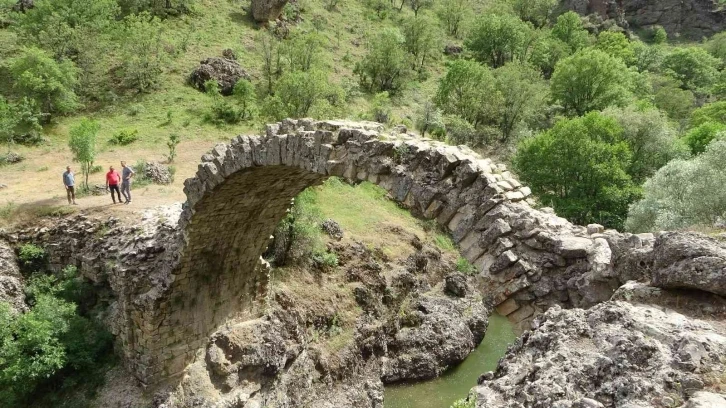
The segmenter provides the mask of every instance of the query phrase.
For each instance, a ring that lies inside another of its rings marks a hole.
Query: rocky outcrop
[[[694,289],[726,296],[726,245],[712,238],[708,238],[701,234],[667,232],[659,234],[656,240],[653,252],[653,265],[652,286],[664,288],[679,288]]]
[[[13,310],[21,312],[26,310],[23,280],[23,278],[20,272],[17,258],[13,249],[6,241],[0,239],[0,302],[7,302]]]
[[[532,330],[519,338],[500,362],[497,371],[483,374],[476,389],[477,407],[495,408],[502,407],[552,407],[563,408],[586,407],[674,407],[686,401],[694,407],[710,398],[717,398],[712,395],[700,394],[701,391],[722,392],[726,389],[722,375],[726,366],[726,331],[722,322],[694,319],[671,310],[646,305],[609,301],[587,310],[579,309],[565,310],[555,306],[534,321]]]
[[[240,80],[250,80],[251,78],[248,73],[244,70],[236,60],[219,57],[212,57],[201,61],[199,66],[190,74],[189,81],[194,87],[203,92],[205,91],[205,83],[211,80],[215,80],[218,84],[221,95],[231,95],[234,89],[235,84]]]
[[[383,361],[383,382],[389,383],[407,380],[418,380],[435,378],[448,368],[464,360],[482,340],[486,331],[488,313],[479,300],[469,299],[456,301],[451,298],[436,296],[423,296],[413,303],[402,320],[403,325],[388,343],[386,356]]]
[[[254,20],[260,23],[264,23],[275,20],[280,16],[284,7],[288,2],[288,0],[251,0],[251,13]]]
[[[169,167],[155,162],[146,162],[144,168],[144,177],[149,180],[156,184],[167,185],[173,183],[173,175],[170,170]]]
[[[571,0],[563,0],[563,8],[575,11],[583,15],[594,14],[604,20],[611,20],[626,28],[649,28],[662,25],[671,37],[680,37],[697,41],[726,29],[726,12],[718,2],[711,0]]]

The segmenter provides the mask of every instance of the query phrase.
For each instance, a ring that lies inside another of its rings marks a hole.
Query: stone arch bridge
[[[227,144],[219,144],[203,157],[196,176],[185,181],[187,199],[177,228],[168,241],[168,249],[160,267],[163,271],[124,302],[125,325],[119,337],[129,366],[142,383],[155,383],[180,374],[215,329],[230,319],[254,315],[263,299],[267,275],[259,261],[275,228],[297,193],[334,175],[355,181],[369,181],[386,189],[392,198],[418,216],[434,220],[451,234],[464,256],[477,267],[491,304],[517,322],[524,319],[554,303],[582,306],[604,300],[596,298],[603,287],[614,289],[610,247],[597,226],[577,227],[547,210],[534,210],[529,201],[530,189],[522,186],[503,166],[481,157],[463,145],[457,147],[399,132],[385,135],[379,123],[319,122],[303,119],[269,125],[261,136],[239,136]]]

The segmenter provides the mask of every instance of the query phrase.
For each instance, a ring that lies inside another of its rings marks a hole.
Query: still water
[[[414,383],[390,385],[385,387],[385,408],[449,408],[454,401],[466,397],[471,388],[476,385],[476,381],[480,374],[495,369],[499,359],[505,354],[507,348],[516,338],[512,325],[507,318],[494,313],[490,318],[488,328],[484,340],[461,364],[447,372],[439,378],[428,381]]]

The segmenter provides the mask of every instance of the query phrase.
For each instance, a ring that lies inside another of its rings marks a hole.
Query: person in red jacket
[[[119,205],[122,202],[120,192],[119,185],[121,177],[119,173],[115,170],[113,166],[110,166],[108,173],[106,175],[106,190],[111,192],[111,196],[114,204],[118,203],[117,202],[114,196],[114,190],[118,197],[118,201]]]

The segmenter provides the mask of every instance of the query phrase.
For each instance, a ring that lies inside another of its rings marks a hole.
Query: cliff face
[[[563,8],[571,10],[583,15],[597,14],[604,19],[613,19],[621,25],[628,25],[631,29],[648,28],[657,25],[663,26],[670,36],[693,40],[699,40],[726,29],[726,11],[720,8],[714,0],[563,0]]]

